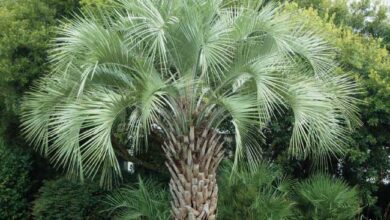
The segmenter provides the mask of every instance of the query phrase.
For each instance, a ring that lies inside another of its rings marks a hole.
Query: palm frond
[[[361,211],[359,203],[359,198],[357,189],[354,187],[349,187],[344,181],[322,174],[317,174],[304,181],[296,186],[297,193],[296,198],[303,219],[321,219],[326,218],[333,219],[331,218],[344,219],[352,219]]]
[[[315,75],[320,76],[324,76],[332,72],[337,65],[335,61],[335,50],[322,38],[314,31],[310,31],[306,30],[302,27],[298,27],[294,32],[294,36],[291,40],[292,52],[303,58],[307,68],[311,69]]]
[[[22,131],[25,135],[26,139],[34,145],[42,155],[48,155],[50,134],[49,136],[49,123],[51,119],[51,115],[58,104],[66,100],[66,99],[72,92],[77,85],[74,81],[69,80],[65,82],[55,77],[46,77],[36,84],[31,92],[27,93],[21,106],[22,110],[21,118],[22,122]]]
[[[142,180],[140,177],[136,186],[131,186],[123,188],[118,191],[113,193],[107,197],[106,201],[107,205],[112,207],[105,211],[108,212],[116,219],[138,219],[142,218],[163,220],[165,219],[169,219],[169,206],[167,202],[168,196],[168,191],[162,188],[156,187],[157,183],[151,180]]]
[[[111,133],[115,121],[120,113],[127,107],[132,104],[128,96],[123,96],[110,90],[94,90],[94,92],[86,92],[81,99],[73,98],[64,92],[68,90],[72,90],[75,84],[71,84],[69,88],[64,87],[61,81],[51,81],[53,87],[49,87],[46,82],[39,86],[45,86],[38,92],[32,93],[26,97],[23,108],[25,109],[22,115],[24,130],[28,139],[36,146],[41,148],[42,153],[51,157],[51,161],[54,165],[66,168],[69,174],[73,176],[87,177],[94,178],[98,172],[102,175],[101,180],[101,185],[111,185],[105,182],[112,181],[115,176],[121,175],[116,157],[111,144]]]
[[[121,9],[127,9],[127,13],[118,17],[119,22],[118,27],[126,33],[124,37],[127,45],[130,49],[134,50],[134,49],[145,56],[149,56],[154,61],[165,67],[167,60],[168,53],[167,44],[168,33],[166,30],[169,25],[176,22],[176,18],[169,13],[172,6],[168,1],[153,1],[149,0],[141,1],[130,1],[122,0],[120,3]]]
[[[170,92],[168,87],[167,89],[167,84],[164,82],[156,75],[152,74],[148,76],[145,73],[143,83],[137,88],[137,92],[135,109],[129,118],[128,123],[128,134],[130,139],[134,140],[134,147],[138,153],[141,149],[139,147],[139,141],[141,137],[144,137],[146,146],[147,146],[147,137],[150,133],[153,125],[158,125],[162,128],[166,128],[159,123],[162,116],[168,115],[167,111],[171,110],[173,108],[167,98]]]
[[[343,152],[343,147],[347,139],[346,131],[340,118],[338,108],[333,101],[329,93],[323,90],[323,86],[317,81],[310,79],[297,78],[290,84],[287,100],[292,109],[294,116],[294,124],[293,131],[290,143],[290,151],[292,155],[303,158],[310,156],[319,159],[324,159],[328,155],[336,154],[337,155]]]
[[[260,163],[258,167],[255,171],[251,171],[241,166],[231,175],[231,171],[233,164],[228,163],[221,167],[220,179],[218,179],[220,188],[219,216],[224,219],[258,219],[262,220],[271,219],[294,219],[295,202],[292,200],[291,191],[295,184],[288,177],[284,176],[279,169],[265,162]]]
[[[83,161],[84,171],[87,176],[94,178],[99,170],[101,175],[100,181],[101,185],[107,185],[113,185],[110,183],[106,184],[106,181],[112,181],[117,176],[121,177],[121,171],[111,141],[111,137],[114,124],[119,115],[127,108],[132,105],[133,105],[131,95],[127,94],[126,95],[103,89],[101,90],[96,90],[92,93],[87,95],[82,104],[81,116],[84,120],[82,126],[82,132],[80,133],[81,151]]]
[[[234,129],[235,139],[236,143],[234,160],[234,164],[233,168],[236,169],[238,162],[244,158],[248,160],[248,164],[252,169],[256,168],[257,164],[260,160],[261,151],[260,142],[262,139],[262,135],[260,129],[260,124],[258,116],[258,106],[255,97],[250,95],[234,94],[216,97],[215,103],[224,110],[212,116],[218,119],[216,120],[212,119],[208,122],[213,123],[217,122],[214,126],[219,124],[226,119],[230,119]]]

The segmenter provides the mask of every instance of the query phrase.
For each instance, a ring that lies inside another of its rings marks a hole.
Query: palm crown
[[[111,136],[120,126],[125,127],[134,149],[139,150],[143,149],[140,139],[146,139],[153,132],[165,137],[167,145],[191,133],[200,136],[205,129],[220,133],[224,130],[222,122],[230,123],[234,127],[235,143],[235,161],[245,158],[254,167],[259,159],[261,139],[261,128],[274,117],[283,115],[286,110],[292,111],[294,118],[290,149],[292,155],[301,157],[326,155],[341,152],[343,143],[347,140],[346,132],[358,123],[355,94],[357,90],[353,82],[346,76],[335,75],[334,50],[313,31],[309,30],[272,4],[262,4],[257,1],[243,1],[239,4],[215,0],[182,1],[147,0],[139,1],[121,0],[97,13],[90,12],[64,23],[51,51],[52,74],[42,79],[24,100],[22,119],[26,137],[32,142],[57,165],[65,166],[69,172],[83,177],[101,175],[101,180],[110,182],[113,176],[120,175],[120,168],[111,142]],[[175,154],[174,150],[165,147],[167,154]]]

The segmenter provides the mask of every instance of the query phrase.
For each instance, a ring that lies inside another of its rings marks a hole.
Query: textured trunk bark
[[[220,135],[215,131],[207,129],[200,131],[195,131],[194,127],[191,127],[188,136],[180,137],[175,137],[172,133],[163,147],[167,157],[166,164],[171,175],[171,179],[169,185],[173,201],[171,201],[172,211],[172,215],[174,219],[181,220],[187,219],[212,220],[216,218],[218,192],[218,188],[216,180],[216,170],[223,157],[223,142]]]

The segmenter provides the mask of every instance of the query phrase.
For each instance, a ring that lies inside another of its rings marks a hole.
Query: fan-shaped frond
[[[136,49],[137,52],[150,57],[154,61],[165,67],[167,60],[167,42],[168,34],[166,30],[169,25],[176,22],[176,18],[170,14],[170,10],[173,4],[168,1],[153,1],[149,0],[141,1],[130,1],[122,0],[120,3],[121,8],[118,10],[127,9],[126,15],[119,13],[118,19],[119,21],[118,27],[125,32],[124,38],[127,45],[131,50]]]
[[[287,101],[291,107],[294,115],[294,126],[290,144],[291,148],[290,148],[292,155],[302,157],[313,156],[318,159],[323,159],[330,154],[339,154],[343,152],[343,146],[348,138],[340,110],[343,106],[337,105],[337,100],[334,101],[332,94],[326,89],[326,83],[310,79],[297,78],[288,84],[290,87],[288,92]]]
[[[106,202],[110,208],[106,211],[111,213],[111,215],[116,219],[138,219],[142,218],[164,220],[169,218],[169,207],[167,202],[168,196],[168,191],[161,188],[155,186],[158,184],[153,181],[149,180],[142,180],[140,177],[136,186],[131,186],[123,188],[118,191],[113,193],[107,197]]]
[[[317,174],[297,185],[296,189],[297,193],[296,199],[297,199],[302,218],[307,219],[326,219],[324,218],[332,219],[336,218],[345,220],[354,218],[361,210],[359,202],[358,190],[354,187],[349,187],[344,181],[322,174]]]
[[[51,77],[47,77],[38,82],[31,92],[27,93],[22,104],[22,110],[23,114],[21,115],[23,131],[28,141],[30,141],[43,155],[47,155],[49,144],[49,124],[51,116],[56,107],[60,102],[65,100],[72,92],[77,85],[74,81],[70,80],[65,82]]]
[[[256,98],[251,95],[234,94],[232,95],[222,96],[216,98],[216,104],[221,107],[223,110],[212,116],[218,119],[219,123],[226,118],[231,120],[231,122],[234,128],[236,145],[233,168],[236,168],[238,162],[244,158],[248,160],[248,164],[251,168],[255,168],[260,160],[261,151],[260,142],[262,139],[262,135],[260,129],[260,124],[258,116],[258,108]],[[214,120],[210,120],[210,122],[214,122]]]
[[[115,121],[120,113],[132,104],[131,100],[131,96],[124,96],[113,91],[102,89],[91,92],[87,91],[84,93],[82,99],[77,99],[75,95],[69,96],[70,93],[66,94],[66,89],[71,90],[74,84],[67,88],[60,81],[56,83],[51,81],[53,88],[44,83],[39,86],[45,86],[40,91],[33,93],[26,97],[23,107],[25,110],[22,118],[28,118],[25,122],[24,131],[29,139],[37,146],[46,146],[41,150],[51,157],[51,161],[57,166],[61,166],[65,167],[70,175],[76,175],[82,178],[85,176],[94,178],[97,173],[102,174],[101,182],[112,181],[113,177],[120,175],[118,162],[111,144],[111,133]],[[40,140],[47,141],[46,143],[36,142]],[[37,119],[39,116],[44,118]],[[38,108],[30,108],[34,106]]]

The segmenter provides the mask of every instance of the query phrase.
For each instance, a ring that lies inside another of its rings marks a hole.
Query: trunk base
[[[194,127],[191,127],[189,135],[181,138],[177,138],[171,134],[168,142],[164,144],[164,148],[167,158],[166,164],[171,175],[170,185],[170,190],[173,200],[171,202],[173,218],[179,220],[196,219],[203,220],[205,219],[212,220],[216,218],[218,192],[218,188],[216,180],[216,170],[223,157],[223,142],[221,139],[221,135],[216,132],[206,129],[201,133],[196,133]]]

